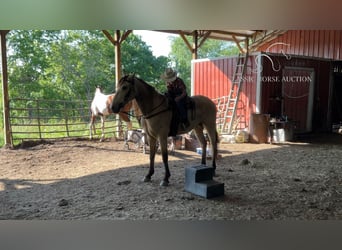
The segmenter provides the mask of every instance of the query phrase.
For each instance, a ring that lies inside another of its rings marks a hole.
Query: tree
[[[101,85],[106,93],[114,90],[115,73],[114,50],[113,46],[104,35],[102,31],[94,30],[90,31],[82,30],[40,31],[31,30],[23,31],[11,31],[8,37],[10,54],[9,57],[9,66],[10,72],[9,76],[10,94],[11,97],[19,97],[47,99],[91,99],[96,86]],[[140,37],[133,34],[130,34],[122,45],[122,65],[125,72],[134,72],[146,81],[154,84],[157,88],[161,85],[159,77],[167,65],[169,61],[167,57],[154,57],[150,48]]]
[[[136,73],[140,78],[156,87],[160,91],[165,90],[164,85],[159,76],[163,73],[169,62],[168,58],[164,56],[160,56],[156,58],[153,54],[150,47],[145,42],[141,40],[141,36],[132,34],[130,34],[127,38],[122,45],[122,64],[124,73]]]
[[[175,68],[184,81],[187,86],[188,91],[190,90],[191,80],[191,65],[192,55],[190,51],[181,37],[174,37],[171,42],[171,48],[170,59],[172,62],[171,66]],[[240,51],[234,43],[211,39],[207,39],[199,49],[198,52],[198,58],[212,58],[226,56],[237,55]],[[189,40],[190,44],[192,42],[192,38],[190,36]]]
[[[33,97],[32,95],[40,90],[39,80],[42,74],[46,69],[49,66],[46,60],[49,52],[49,44],[58,37],[58,32],[52,31],[10,31],[7,37],[9,44],[8,49],[9,47],[8,67],[9,71],[9,90],[10,96],[24,97],[28,98]]]

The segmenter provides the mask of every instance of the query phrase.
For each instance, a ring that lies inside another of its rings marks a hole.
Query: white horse
[[[97,116],[101,116],[101,125],[102,133],[100,141],[102,142],[104,139],[105,135],[104,131],[104,127],[105,117],[113,113],[111,109],[110,110],[110,106],[115,95],[116,94],[111,94],[107,95],[102,93],[101,87],[97,86],[96,88],[94,97],[91,104],[91,108],[90,131],[90,139],[94,138],[93,137],[92,130],[94,130],[94,134],[96,134],[95,125],[95,121]],[[132,128],[132,124],[129,118],[129,117],[128,113],[132,107],[132,102],[128,102],[119,114],[120,118],[127,123],[127,127],[130,131]]]

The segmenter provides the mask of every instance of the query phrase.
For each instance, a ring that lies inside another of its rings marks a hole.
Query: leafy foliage
[[[192,56],[191,52],[184,42],[181,37],[174,37],[172,41],[171,48],[170,59],[173,64],[172,66],[178,71],[179,75],[184,81],[187,87],[189,93],[191,81],[191,64]],[[237,55],[239,52],[238,48],[232,43],[219,40],[207,39],[203,44],[198,50],[198,58],[213,58],[217,57]],[[188,42],[192,42],[192,38],[190,37]]]
[[[103,34],[101,31],[67,30],[66,31],[21,31],[11,31],[8,35],[9,46],[8,68],[10,69],[9,80],[10,97],[17,97],[51,99],[91,99],[96,85],[102,86],[106,92],[112,92],[115,88],[115,74],[114,47]],[[122,64],[125,72],[135,72],[147,81],[158,84],[160,75],[168,63],[168,57],[163,57],[155,58],[146,43],[142,41],[140,37],[131,34],[122,45]]]

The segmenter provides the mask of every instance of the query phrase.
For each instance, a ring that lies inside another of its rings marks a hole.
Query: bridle
[[[156,112],[155,111],[159,108],[166,102],[166,98],[163,98],[163,99],[156,107],[152,108],[152,110],[147,113],[149,114],[144,114],[141,110],[142,114],[142,117],[145,119],[149,119],[159,114],[167,111],[170,110],[169,106],[167,105],[165,109],[160,110]],[[131,93],[131,88],[127,93],[124,98],[126,100],[128,99]],[[132,84],[134,84],[134,80],[128,80],[126,77],[125,81],[130,82]],[[127,113],[126,111],[125,113]]]

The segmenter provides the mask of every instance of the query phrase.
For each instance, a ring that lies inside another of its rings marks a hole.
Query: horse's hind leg
[[[102,141],[100,142],[104,141],[105,135],[104,130],[104,126],[105,120],[104,116],[101,116],[101,128],[102,132],[100,141]]]
[[[214,128],[210,129],[207,128],[208,133],[210,142],[211,143],[212,151],[212,165],[214,169],[214,171],[216,170],[216,166],[217,152],[218,135],[216,129],[215,125]],[[215,172],[214,173],[215,175]]]
[[[199,140],[202,147],[202,157],[201,164],[206,165],[206,150],[207,144],[203,131],[203,127],[200,125],[199,125],[194,128],[197,139]]]

